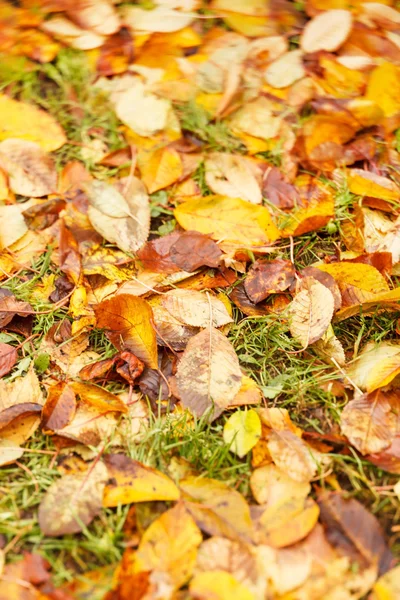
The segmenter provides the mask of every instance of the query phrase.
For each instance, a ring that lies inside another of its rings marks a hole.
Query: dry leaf
[[[303,53],[302,50],[293,50],[295,51],[288,52],[269,64],[265,72],[264,77],[268,84],[277,89],[284,88],[291,85],[306,75],[302,60]]]
[[[22,214],[21,207],[17,205],[5,206],[0,205],[0,250],[8,248],[20,240],[28,231],[28,227]]]
[[[305,348],[311,344],[322,338],[329,326],[333,315],[334,307],[334,301],[333,296],[329,289],[312,277],[306,277],[301,282],[301,287],[289,307],[291,317],[290,324],[290,331],[293,337]]]
[[[268,438],[267,446],[274,463],[283,471],[296,481],[301,482],[309,482],[315,477],[321,466],[321,458],[320,454],[290,430],[284,430],[280,431],[273,431]]]
[[[196,600],[207,600],[212,598],[214,600],[228,600],[232,598],[239,600],[255,600],[255,596],[246,586],[241,583],[231,574],[221,570],[203,572],[198,574],[191,580],[189,588],[191,597]]]
[[[295,277],[295,270],[293,265],[289,260],[275,259],[274,261],[268,262],[260,260],[256,261],[249,270],[248,274],[245,280],[244,285],[245,291],[252,302],[258,303],[265,299],[269,295],[273,293],[278,293],[284,291],[289,288],[294,281]]]
[[[223,434],[224,442],[229,445],[230,450],[242,458],[254,447],[261,436],[261,421],[256,411],[252,410],[247,410],[243,411],[238,411],[232,414],[225,424]]]
[[[41,25],[41,29],[67,45],[79,50],[89,50],[101,47],[105,40],[104,36],[99,35],[94,32],[81,28],[68,19],[62,16],[53,16],[53,17],[45,21]]]
[[[135,6],[125,6],[122,15],[123,23],[131,28],[135,31],[146,32],[175,32],[188,26],[196,16],[196,13],[186,12],[175,10],[173,6],[163,6],[160,2],[160,5],[155,7],[150,10]]]
[[[38,518],[41,531],[44,535],[54,537],[79,532],[95,518],[101,512],[103,492],[108,476],[107,470],[103,463],[97,462],[90,466],[87,471],[64,476],[52,484],[45,494],[39,506]]]
[[[177,289],[167,292],[161,299],[162,306],[174,317],[183,324],[195,327],[213,327],[218,328],[232,322],[231,317],[222,301],[209,293],[204,293],[183,289]]]
[[[90,206],[88,212],[89,219],[94,228],[108,241],[113,243],[125,252],[134,252],[140,248],[147,239],[150,227],[150,212],[147,194],[143,185],[135,176],[126,181],[120,180],[119,185],[121,193],[115,187],[100,181],[86,182],[84,186],[89,198]]]
[[[14,138],[9,138],[0,143],[0,166],[5,172],[9,174],[9,181],[10,187],[15,193],[26,196],[39,197],[54,193],[57,187],[57,173],[53,159],[43,150],[39,144],[22,139]]]
[[[141,175],[142,180],[150,194],[170,186],[179,180],[183,175],[183,166],[181,158],[179,154],[175,149],[166,147],[158,149],[150,153],[144,153],[143,156],[139,155],[138,160],[138,165]]]
[[[242,156],[224,153],[211,153],[205,161],[205,179],[208,186],[214,193],[233,198],[240,198],[248,201],[254,204],[261,204],[262,196],[260,187],[261,181],[261,173],[258,167],[247,158]]]
[[[69,424],[75,415],[76,407],[76,400],[74,391],[66,382],[62,382],[50,387],[48,391],[48,395],[45,403],[43,407],[42,418],[42,426],[44,429],[53,431],[61,429]]]
[[[180,269],[187,272],[192,272],[203,266],[213,267],[217,268],[221,260],[222,253],[217,244],[207,236],[196,231],[187,231],[180,234],[176,241],[171,245],[170,252],[171,261]]]
[[[18,355],[16,348],[8,344],[0,343],[0,377],[2,377],[11,371],[17,360]]]
[[[373,299],[375,294],[389,292],[389,287],[384,277],[377,269],[370,265],[366,264],[359,264],[343,262],[338,263],[324,264],[318,264],[317,268],[333,276],[337,283],[341,293],[344,306],[349,306]]]
[[[383,392],[378,389],[371,393],[358,396],[347,404],[341,415],[341,430],[362,455],[378,453],[390,446],[400,427],[400,399],[396,392]]]
[[[336,50],[343,44],[350,33],[352,26],[352,16],[350,11],[344,10],[329,10],[318,15],[308,22],[303,31],[301,38],[301,47],[304,52],[310,53],[325,50],[331,52]]]
[[[81,27],[85,29],[90,30],[99,35],[110,35],[114,33],[119,29],[120,25],[119,19],[115,10],[113,3],[109,0],[80,0],[72,9],[67,10],[67,14]]]
[[[120,350],[128,350],[140,359],[148,366],[152,368],[157,368],[157,353],[156,334],[152,324],[152,310],[149,304],[144,300],[129,294],[120,294],[108,300],[105,300],[95,307],[96,319],[97,317],[97,327],[106,329],[109,337],[113,344]]]
[[[12,463],[16,461],[24,454],[24,450],[17,444],[6,439],[0,439],[0,466],[4,466]]]
[[[179,363],[176,376],[179,395],[183,406],[198,416],[203,415],[207,410],[211,411],[212,418],[216,418],[232,401],[240,389],[242,377],[237,356],[233,348],[225,336],[214,328],[207,328],[190,339]]]
[[[378,344],[372,342],[368,342],[358,356],[352,363],[347,370],[347,374],[350,382],[358,387],[362,390],[370,393],[389,384],[400,372],[400,345],[389,341]]]
[[[171,479],[162,473],[156,470],[146,466],[121,454],[112,454],[106,456],[104,460],[108,470],[110,481],[107,485],[104,492],[103,506],[108,507],[113,507],[122,504],[129,504],[133,502],[146,502],[158,500],[170,501],[179,499],[180,494],[178,489]]]

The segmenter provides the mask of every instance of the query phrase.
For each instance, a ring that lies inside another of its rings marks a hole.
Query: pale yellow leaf
[[[81,0],[66,12],[78,25],[99,35],[111,35],[117,32],[120,27],[120,21],[115,9],[114,4],[111,0]]]
[[[305,348],[311,344],[322,338],[322,337],[330,325],[334,310],[334,299],[330,290],[318,281],[312,277],[306,277],[301,282],[301,287],[289,307],[291,317],[290,324],[290,331],[293,337]]]
[[[315,477],[321,466],[321,458],[320,453],[314,450],[303,440],[289,430],[283,430],[281,431],[273,431],[270,435],[267,442],[267,447],[276,466],[286,473],[294,480],[300,482],[309,482]]]
[[[400,373],[400,345],[393,342],[382,342],[380,343],[368,342],[356,359],[352,363],[347,370],[347,373],[350,381],[364,391],[371,392],[387,385]]]
[[[265,72],[264,77],[268,84],[277,89],[288,87],[306,75],[302,60],[303,53],[302,50],[294,50],[282,55],[268,66]]]
[[[105,37],[98,34],[93,31],[89,31],[80,27],[68,19],[63,16],[53,16],[53,17],[45,21],[40,25],[41,29],[67,45],[79,50],[90,50],[101,47],[105,41]]]
[[[125,25],[136,31],[155,33],[153,32],[168,33],[178,31],[188,26],[196,18],[196,13],[179,11],[167,6],[158,5],[150,10],[141,8],[137,6],[124,6],[121,17]]]
[[[339,10],[330,10],[319,14],[306,24],[301,37],[301,47],[304,52],[311,53],[323,50],[331,52],[337,50],[345,41],[349,35],[352,27],[352,15],[350,11],[337,9]]]
[[[0,205],[0,250],[8,248],[18,241],[29,231],[22,213],[20,205]]]
[[[164,308],[174,317],[183,324],[195,327],[211,327],[219,328],[233,321],[223,302],[211,294],[195,291],[183,289],[176,289],[168,292],[162,297],[161,302]]]
[[[237,580],[233,575],[225,571],[219,570],[205,572],[199,573],[191,580],[189,588],[191,596],[194,600],[233,600],[256,600],[256,596],[244,585]]]
[[[207,184],[214,193],[231,197],[232,198],[240,198],[256,204],[260,204],[262,200],[262,196],[260,187],[261,181],[261,172],[253,162],[246,157],[224,153],[211,153],[204,162],[206,171],[205,178]]]
[[[41,197],[55,192],[57,188],[57,173],[54,161],[37,143],[17,138],[9,138],[0,143],[0,166],[9,176],[10,189],[17,194],[34,197]]]

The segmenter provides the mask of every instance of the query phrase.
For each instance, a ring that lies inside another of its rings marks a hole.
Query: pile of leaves
[[[230,600],[395,599],[400,597],[399,537],[400,489],[400,314],[400,10],[395,1],[290,0],[159,0],[132,4],[104,0],[21,0],[17,7],[0,1],[0,459],[5,522],[16,506],[20,522],[2,530],[0,597],[25,600],[128,599]],[[90,571],[85,564],[102,528],[115,541],[103,564]],[[92,542],[83,559],[78,551],[60,559],[67,575],[62,575],[53,551]],[[29,481],[23,508],[14,497],[13,480],[21,472]],[[28,460],[33,455],[46,462],[46,477],[38,483]],[[198,431],[203,451],[195,461],[189,449]],[[110,530],[107,520],[119,517],[122,525]],[[162,440],[156,459],[152,440]]]

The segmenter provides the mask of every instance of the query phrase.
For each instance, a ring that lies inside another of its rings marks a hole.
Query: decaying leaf
[[[17,350],[13,346],[4,343],[0,343],[0,377],[4,376],[12,369],[15,364],[17,360]]]
[[[207,328],[190,339],[179,363],[177,371],[177,385],[182,404],[196,415],[201,416],[208,410],[214,419],[229,405],[240,389],[242,377],[237,356],[233,348],[225,336],[214,328]]]
[[[290,331],[293,336],[304,348],[322,338],[330,324],[333,315],[334,307],[334,299],[332,294],[328,288],[312,277],[306,277],[301,282],[300,289],[296,295],[289,308],[291,317],[290,324]]]
[[[61,429],[69,424],[73,418],[76,410],[76,399],[74,391],[71,386],[70,386],[64,382],[61,382],[49,388],[47,398],[43,407],[42,418],[42,426],[47,430],[56,430]]]
[[[251,301],[257,304],[266,298],[269,294],[282,292],[289,288],[295,278],[295,270],[293,264],[289,261],[280,259],[276,259],[270,262],[262,261],[256,261],[250,269],[244,283],[245,290]]]
[[[318,452],[313,450],[306,442],[289,430],[276,431],[275,429],[268,438],[267,446],[274,463],[283,471],[293,479],[300,482],[307,482],[314,478],[321,466],[321,458]]]
[[[41,197],[55,192],[57,187],[57,173],[53,159],[44,151],[38,143],[16,138],[10,138],[0,142],[0,166],[9,176],[9,180],[10,188],[16,193],[22,195],[36,197]]]
[[[95,518],[101,512],[103,492],[108,476],[107,469],[102,462],[92,463],[86,471],[64,476],[52,484],[44,496],[39,507],[38,519],[41,531],[48,536],[59,536],[79,532]]]
[[[144,300],[129,294],[120,294],[97,305],[95,309],[98,327],[106,329],[109,337],[112,342],[118,349],[122,350],[126,349],[130,351],[144,362],[148,366],[152,368],[157,368],[157,353],[156,334],[152,324],[152,311],[150,305]]]
[[[104,493],[103,505],[107,507],[117,506],[121,504],[129,504],[133,502],[145,502],[159,500],[170,501],[179,499],[179,491],[171,479],[169,479],[166,475],[129,458],[121,454],[106,455],[105,462],[108,470],[110,481],[105,488]]]

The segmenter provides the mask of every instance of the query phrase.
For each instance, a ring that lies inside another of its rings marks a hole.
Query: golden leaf
[[[214,570],[200,573],[195,576],[190,583],[189,589],[193,598],[200,600],[212,599],[215,600],[230,600],[234,598],[236,600],[256,600],[256,596],[244,585],[237,580],[232,574],[222,570]]]
[[[142,180],[150,194],[167,187],[179,180],[183,174],[183,166],[181,158],[178,152],[172,148],[158,148],[152,152],[146,151],[138,154],[138,165],[141,175]]]
[[[231,415],[225,424],[223,434],[224,442],[230,446],[230,450],[242,458],[254,447],[261,436],[261,422],[256,410],[246,410],[244,411],[237,411]]]
[[[390,342],[382,342],[379,344],[372,342],[368,342],[362,351],[349,367],[347,373],[350,381],[364,391],[371,392],[387,385],[400,373],[400,345]]]
[[[148,502],[157,500],[170,501],[179,499],[180,494],[178,489],[170,478],[155,469],[148,467],[121,454],[106,455],[105,461],[111,481],[107,485],[104,491],[103,506],[108,507],[113,507],[134,502]]]
[[[389,287],[383,275],[374,267],[370,265],[345,262],[338,262],[340,263],[322,264],[315,265],[317,268],[333,276],[338,284],[342,297],[344,306],[347,306],[373,300],[375,294],[389,292]]]
[[[126,349],[130,351],[147,365],[151,368],[158,369],[156,334],[152,324],[152,310],[150,305],[144,300],[138,297],[128,294],[119,294],[95,306],[95,311],[97,319],[97,327],[107,329],[109,338],[116,347],[121,350]]]
[[[240,199],[221,196],[208,196],[200,199],[190,200],[178,206],[175,210],[175,216],[179,224],[186,230],[193,230],[210,235],[213,239],[234,242],[241,244],[245,247],[258,246],[274,242],[280,235],[279,231],[274,224],[268,211],[265,207],[255,205]]]

